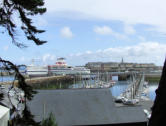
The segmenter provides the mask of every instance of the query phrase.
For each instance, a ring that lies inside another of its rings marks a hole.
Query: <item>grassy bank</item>
[[[160,77],[145,77],[145,80],[149,82],[159,82],[160,81]]]

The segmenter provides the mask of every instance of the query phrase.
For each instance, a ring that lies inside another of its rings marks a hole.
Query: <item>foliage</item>
[[[40,30],[38,29],[34,26],[31,18],[36,15],[45,13],[47,8],[43,8],[44,2],[43,0],[0,0],[0,26],[2,29],[1,33],[3,33],[7,31],[7,34],[11,37],[12,41],[13,44],[20,48],[26,47],[26,45],[22,43],[24,42],[19,42],[15,39],[17,39],[17,32],[15,32],[19,29],[23,31],[25,35],[28,40],[32,40],[36,45],[40,45],[46,42],[36,37],[36,35],[44,32],[44,30]],[[14,71],[14,77],[15,79],[12,84],[11,88],[15,87],[14,86],[14,83],[17,78],[18,82],[18,88],[22,89],[24,91],[25,95],[25,108],[23,112],[21,117],[18,115],[16,115],[12,122],[12,126],[38,126],[41,124],[39,123],[34,121],[33,116],[28,109],[26,105],[26,99],[31,100],[36,92],[32,89],[32,87],[26,84],[25,79],[19,71],[16,65],[15,65],[11,62],[0,58],[0,62],[2,65],[5,71],[9,72],[9,74],[13,73]],[[21,27],[13,21],[13,17],[14,19],[16,15],[18,20],[19,19],[21,23]],[[11,111],[11,115],[17,113],[17,110],[13,104],[13,107]],[[4,99],[3,98],[3,94],[1,92],[0,94],[0,100]]]
[[[26,84],[25,79],[21,73],[19,71],[16,65],[15,66],[12,62],[5,60],[4,60],[0,58],[0,63],[2,63],[5,70],[7,70],[9,73],[9,75],[11,71],[14,71],[15,75],[14,78],[15,76],[15,78],[13,82],[13,86],[14,86],[14,82],[16,79],[18,80],[18,88],[20,88],[24,91],[25,95],[25,99],[26,98],[29,100],[31,100],[33,96],[34,93],[35,95],[36,91],[33,91],[32,87]]]
[[[159,84],[158,89],[156,91],[156,96],[153,107],[152,108],[152,114],[150,119],[149,122],[148,126],[165,126],[166,124],[165,118],[166,116],[166,97],[165,99],[166,93],[166,59],[164,65],[161,78]]]
[[[25,95],[25,101],[26,99],[30,100],[34,97],[32,96],[37,92],[33,90],[32,87],[26,84],[25,79],[21,73],[19,72],[18,68],[19,67],[15,65],[9,61],[5,60],[4,60],[0,58],[0,62],[2,65],[4,69],[5,70],[10,73],[11,75],[14,70],[14,78],[15,78],[12,84],[12,87],[10,88],[14,88],[14,83],[16,79],[18,82],[18,83],[17,87],[23,90]],[[20,115],[17,114],[17,107],[16,109],[14,105],[13,105],[11,101],[10,101],[13,107],[12,108],[10,111],[11,115],[14,115],[14,119],[13,117],[10,124],[10,126],[40,126],[40,123],[39,122],[35,122],[33,118],[34,118],[34,117],[28,109],[26,105],[26,100],[25,103],[25,108],[22,113],[22,114],[21,118]],[[3,96],[3,94],[0,94],[1,97],[1,95]],[[2,100],[2,96],[0,100]]]
[[[160,79],[160,77],[146,77],[145,80],[149,82],[154,82],[159,83]]]
[[[41,122],[41,126],[57,126],[55,118],[53,114],[51,112],[49,116],[49,117],[45,119]]]
[[[11,126],[41,126],[40,123],[41,122],[36,122],[34,119],[34,117],[31,113],[27,106],[25,104],[25,108],[22,113],[23,113],[22,117],[21,117],[18,115],[13,119],[10,125]]]
[[[21,24],[20,28],[24,33],[27,39],[30,40],[34,41],[37,45],[40,45],[46,42],[47,41],[40,40],[40,39],[36,37],[36,34],[44,32],[44,30],[39,30],[34,26],[32,24],[32,19],[29,17],[31,17],[38,14],[44,14],[42,13],[46,12],[46,8],[42,8],[42,7],[44,4],[43,0],[1,0],[0,3],[0,26],[6,29],[8,33],[8,34],[11,38],[13,43],[17,46],[21,48],[26,46],[20,42],[17,42],[16,39],[16,28],[18,27],[17,24],[14,23],[13,18],[13,17],[17,15],[19,18],[22,24]]]
[[[4,94],[0,93],[0,101],[3,100],[3,95]]]

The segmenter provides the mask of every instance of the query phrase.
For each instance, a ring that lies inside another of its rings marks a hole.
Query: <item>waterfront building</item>
[[[158,70],[162,70],[162,67],[160,66],[156,66],[155,64],[151,63],[127,63],[122,60],[124,62],[89,62],[85,65],[89,70],[90,68],[91,72],[121,72],[130,71],[134,71],[149,72]]]

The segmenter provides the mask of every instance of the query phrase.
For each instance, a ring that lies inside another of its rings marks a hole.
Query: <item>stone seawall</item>
[[[27,84],[32,86],[33,87],[37,87],[41,85],[46,85],[54,83],[54,84],[65,83],[72,82],[73,80],[74,79],[70,76],[52,76],[48,77],[42,77],[32,78],[28,78],[25,80]],[[11,80],[10,82],[0,82],[0,84],[12,84]],[[14,83],[16,86],[18,83],[17,79]]]

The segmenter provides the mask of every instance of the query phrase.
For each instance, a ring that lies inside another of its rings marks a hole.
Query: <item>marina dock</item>
[[[140,74],[142,75],[137,75],[137,77],[133,77],[132,83],[131,81],[128,87],[125,92],[124,92],[120,95],[123,96],[128,99],[134,99],[136,98],[140,100],[149,100],[148,96],[147,98],[148,88],[148,84],[149,83],[145,82],[145,78],[144,74]]]

